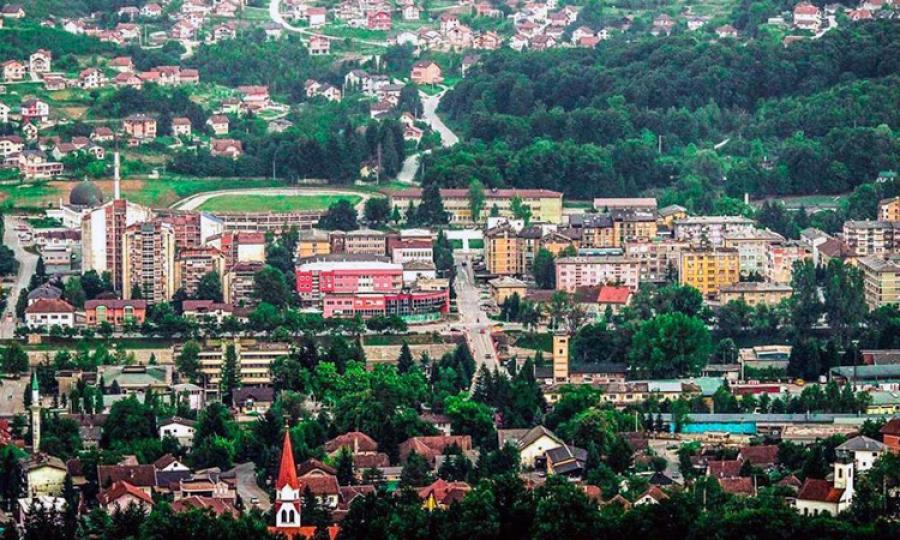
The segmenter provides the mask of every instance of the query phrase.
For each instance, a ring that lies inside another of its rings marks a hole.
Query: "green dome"
[[[103,202],[103,192],[93,183],[85,180],[81,182],[70,192],[69,199],[70,204],[80,206],[97,206]]]

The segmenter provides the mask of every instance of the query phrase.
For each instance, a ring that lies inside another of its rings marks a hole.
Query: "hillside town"
[[[266,538],[292,540],[403,538],[891,538],[900,531],[900,196],[896,98],[896,5],[878,0],[852,5],[802,2],[752,11],[747,5],[601,6],[599,2],[233,0],[89,1],[78,7],[40,1],[0,8],[0,489],[0,537],[7,539]],[[660,64],[689,55],[752,54],[806,77],[804,86],[728,83],[742,64],[733,58],[680,81],[629,82],[641,70],[629,58]],[[879,56],[842,44],[879,43]],[[671,84],[673,98],[654,91]]]

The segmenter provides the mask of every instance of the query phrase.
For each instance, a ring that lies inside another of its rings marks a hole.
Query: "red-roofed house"
[[[55,326],[72,328],[75,323],[75,309],[72,305],[65,301],[60,299],[39,299],[25,309],[25,319],[27,326],[31,329],[48,328]]]
[[[133,504],[146,513],[150,511],[154,504],[151,496],[141,489],[125,481],[116,481],[107,489],[100,492],[97,498],[99,504],[106,512],[111,514],[127,508]]]
[[[205,510],[210,510],[218,517],[228,514],[235,518],[239,517],[239,513],[231,500],[213,497],[199,496],[192,496],[178,499],[172,503],[172,510],[177,513],[186,512],[194,509]]]
[[[325,443],[325,450],[328,455],[336,455],[342,448],[346,448],[353,454],[375,454],[378,450],[378,445],[376,441],[364,433],[358,432],[349,432],[338,436],[330,440]]]
[[[834,479],[833,483],[826,480],[807,478],[797,495],[795,506],[798,512],[804,515],[814,515],[829,514],[834,516],[849,508],[854,494],[854,464],[852,459],[838,459],[834,464]]]
[[[426,458],[430,463],[434,463],[436,457],[442,455],[445,449],[453,445],[457,445],[464,453],[472,449],[472,441],[470,436],[466,435],[460,436],[431,436],[413,437],[400,444],[399,449],[399,456],[401,461],[405,462],[410,453],[414,452]]]
[[[443,479],[438,479],[430,485],[422,488],[418,490],[418,497],[423,500],[423,506],[426,510],[431,511],[438,509],[445,509],[455,502],[460,502],[472,488],[466,482],[448,482]]]
[[[627,306],[630,302],[633,294],[632,289],[628,287],[608,286],[602,286],[599,291],[597,301],[599,308],[602,313],[609,306],[613,313],[617,313],[623,308]]]
[[[746,446],[741,448],[738,455],[738,459],[744,461],[748,461],[754,466],[764,468],[771,468],[777,464],[779,447],[776,445],[758,445],[756,446]]]
[[[232,159],[236,159],[242,155],[242,142],[234,139],[213,139],[211,142],[211,146],[210,151],[213,156],[222,157],[228,157]]]
[[[821,22],[821,13],[818,7],[808,2],[801,2],[794,7],[793,14],[793,23],[795,27],[802,29],[810,30],[814,32],[817,31]]]
[[[900,417],[896,417],[887,422],[880,431],[882,435],[882,441],[892,453],[900,453]]]
[[[709,460],[707,464],[707,475],[717,478],[734,478],[739,477],[742,466],[742,462],[739,460]]]
[[[741,496],[751,496],[755,495],[755,489],[752,478],[746,477],[739,477],[737,478],[719,478],[718,482],[724,492],[734,495]]]

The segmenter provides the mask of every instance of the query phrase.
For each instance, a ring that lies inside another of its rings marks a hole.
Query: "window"
[[[106,306],[97,306],[96,310],[96,322],[98,323],[107,322],[107,310]]]

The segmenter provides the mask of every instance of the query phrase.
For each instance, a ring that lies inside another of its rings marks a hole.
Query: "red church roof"
[[[291,442],[289,432],[286,430],[284,440],[279,472],[276,484],[276,489],[281,490],[286,484],[292,488],[299,490],[299,482],[293,455]]]

